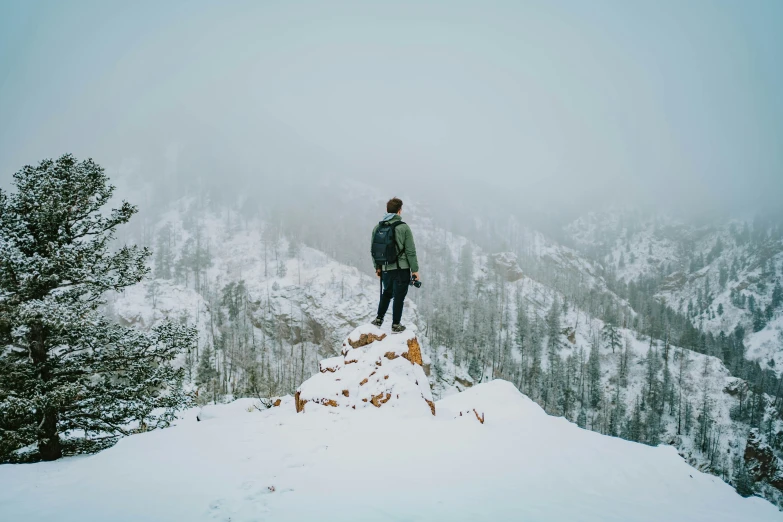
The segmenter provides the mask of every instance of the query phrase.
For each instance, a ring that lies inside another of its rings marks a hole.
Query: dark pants
[[[408,291],[411,274],[410,269],[396,269],[382,272],[382,277],[381,277],[383,289],[380,299],[377,316],[383,319],[387,311],[390,303],[394,299],[392,314],[393,316],[393,324],[400,324],[405,296]]]

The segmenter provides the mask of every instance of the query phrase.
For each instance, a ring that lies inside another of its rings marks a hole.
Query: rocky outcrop
[[[370,332],[361,334],[357,340],[351,340],[350,336],[346,341],[353,348],[357,348],[368,345],[375,341],[382,341],[386,337],[385,333],[378,335],[374,333]]]
[[[468,378],[461,377],[459,376],[455,376],[455,383],[457,383],[461,385],[465,389],[469,388],[473,386],[473,381]]]
[[[783,463],[774,453],[771,447],[766,443],[763,440],[757,429],[752,429],[748,436],[744,457],[745,465],[748,472],[757,482],[766,482],[778,490],[783,492]]]
[[[302,383],[295,395],[295,405],[297,413],[307,411],[311,404],[344,409],[357,409],[369,407],[394,407],[401,406],[421,409],[426,408],[435,416],[435,406],[424,370],[421,348],[414,331],[391,336],[372,325],[365,325],[354,330],[342,344],[341,355],[322,360],[319,365],[319,373]]]
[[[524,275],[520,267],[515,253],[509,252],[503,252],[501,253],[496,253],[489,256],[490,261],[492,266],[503,278],[509,282],[513,282],[521,279]]]

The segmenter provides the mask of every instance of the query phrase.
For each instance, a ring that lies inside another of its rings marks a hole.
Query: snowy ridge
[[[123,439],[118,445],[97,455],[29,465],[0,467],[0,517],[4,520],[56,520],[60,522],[213,521],[246,522],[268,520],[278,522],[309,520],[339,521],[390,520],[513,521],[520,520],[657,522],[661,520],[698,522],[779,521],[782,515],[770,504],[758,498],[742,498],[718,478],[692,469],[669,447],[650,447],[585,431],[560,418],[550,417],[509,383],[497,380],[436,402],[438,417],[425,414],[393,415],[392,410],[371,408],[335,416],[333,408],[318,408],[303,415],[295,412],[290,396],[277,408],[265,409],[250,398],[212,408],[212,416],[197,423],[195,410],[187,411],[175,427]],[[484,412],[485,423],[458,413],[475,409]]]

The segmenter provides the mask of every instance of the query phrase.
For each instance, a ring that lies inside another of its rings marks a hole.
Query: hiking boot
[[[391,329],[393,333],[400,333],[404,331],[405,331],[406,327],[400,324],[392,324],[392,325]]]
[[[377,317],[370,323],[373,325],[377,327],[381,327],[382,323],[383,323],[383,319],[379,317]]]

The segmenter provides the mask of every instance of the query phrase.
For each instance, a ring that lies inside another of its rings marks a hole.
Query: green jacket
[[[410,228],[406,223],[395,227],[395,239],[397,243],[399,255],[398,260],[398,264],[384,265],[381,267],[383,271],[391,270],[399,268],[402,269],[410,268],[411,272],[418,272],[419,270],[414,241],[412,232]],[[399,221],[402,219],[398,214],[387,222]],[[373,229],[371,240],[371,245],[377,229],[379,225],[376,225]],[[374,268],[378,269],[373,259]]]

